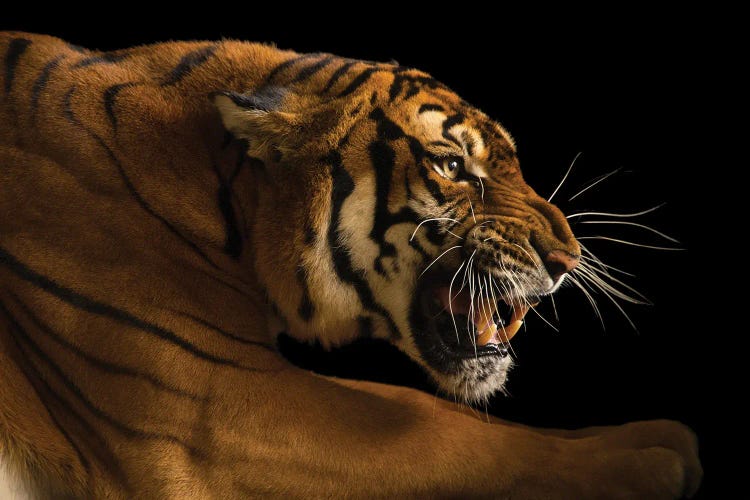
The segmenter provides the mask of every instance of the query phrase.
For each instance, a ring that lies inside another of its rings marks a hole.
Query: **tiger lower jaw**
[[[450,275],[437,273],[432,276],[425,276],[414,295],[410,316],[411,336],[417,351],[415,358],[425,367],[442,391],[451,397],[470,403],[482,402],[495,393],[502,390],[513,363],[509,353],[510,341],[521,326],[528,307],[519,305],[509,305],[496,295],[485,296],[483,301],[476,290],[469,291],[468,287],[461,288],[459,282],[450,287]]]

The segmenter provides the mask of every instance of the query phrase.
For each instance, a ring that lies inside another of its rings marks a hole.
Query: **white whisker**
[[[453,313],[452,304],[453,298],[452,293],[452,289],[454,281],[458,274],[466,263],[466,260],[464,260],[461,265],[458,269],[454,274],[449,285],[448,302],[449,306],[449,310],[454,327],[456,335],[457,341],[460,342],[459,334],[455,317]]]
[[[677,248],[656,246],[640,244],[624,240],[603,236],[585,236],[576,238],[579,240],[604,240],[628,245],[638,247],[657,250],[672,251],[683,251],[685,248]]]
[[[639,212],[623,214],[621,213],[595,212],[583,212],[567,215],[566,218],[570,219],[570,218],[590,215],[605,216],[625,218],[630,217],[635,217],[647,214],[659,209],[660,208],[667,204],[663,203],[656,206]]]
[[[623,315],[628,322],[635,331],[638,332],[638,330],[634,323],[629,316],[620,305],[605,288],[601,287],[601,284],[596,282],[591,282],[604,294]],[[582,274],[579,276],[583,277],[586,276]]]
[[[560,320],[557,309],[553,294],[552,296],[551,294],[550,297],[552,305],[552,306],[556,321],[558,324],[559,325],[560,324]]]
[[[588,290],[582,285],[580,281],[573,276],[569,275],[571,281],[574,285],[580,289],[589,302],[593,309],[596,315],[599,320],[603,330],[606,331],[606,328],[601,314],[595,300]]]
[[[581,261],[591,261],[599,266],[603,266],[608,269],[615,271],[630,277],[636,277],[636,275],[622,270],[618,268],[602,262],[592,258],[585,255],[581,255]],[[607,276],[612,276],[607,273]]]
[[[600,177],[590,184],[568,199],[569,202],[573,200],[582,194],[600,183],[606,180],[606,179],[622,170],[622,166]]]
[[[652,305],[651,301],[640,292],[634,288],[615,277],[607,273],[605,276],[616,283],[624,287],[638,296],[645,301],[645,304]],[[584,262],[579,264],[580,270],[585,270],[594,274],[600,279],[603,279],[598,274],[597,269],[592,267]]]
[[[477,222],[474,210],[473,205],[471,201],[470,196],[467,195],[467,199],[469,202],[471,212],[474,223],[476,224]]]
[[[578,152],[574,158],[565,174],[560,182],[556,188],[550,196],[547,201],[550,203],[558,191],[562,186],[570,173],[575,163],[582,153],[583,152]]]
[[[460,223],[461,222],[457,220],[452,218],[444,217],[438,217],[436,218],[430,218],[420,222],[415,229],[409,240],[409,242],[413,240],[417,232],[423,224],[433,221],[445,221],[443,220],[451,221],[456,223]]]
[[[591,220],[587,221],[581,221],[582,224],[601,224],[624,225],[638,227],[652,232],[674,243],[681,243],[676,239],[671,237],[649,226],[629,221],[616,221],[596,220],[592,221]]]
[[[539,313],[534,306],[530,306],[530,309],[551,328],[557,332],[559,333],[559,329],[556,327]]]
[[[433,265],[441,258],[446,254],[451,251],[455,249],[461,248],[461,245],[457,245],[448,249],[442,253],[427,266],[420,274],[418,278],[421,278],[427,271]]]

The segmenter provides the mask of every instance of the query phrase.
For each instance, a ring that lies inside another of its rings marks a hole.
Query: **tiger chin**
[[[129,498],[242,497],[484,496],[526,498],[678,497],[696,492],[702,474],[694,434],[680,423],[659,421],[572,431],[532,429],[489,418],[481,422],[466,408],[409,388],[320,376],[295,367],[279,354],[275,337],[283,331],[300,340],[340,345],[362,337],[385,339],[425,368],[444,394],[473,404],[502,390],[511,367],[512,341],[530,310],[555,291],[580,261],[580,247],[562,212],[525,183],[512,137],[503,127],[421,70],[321,54],[300,54],[246,42],[171,42],[109,52],[90,51],[51,37],[21,33],[1,33],[0,214],[0,244],[0,455],[40,496]]]

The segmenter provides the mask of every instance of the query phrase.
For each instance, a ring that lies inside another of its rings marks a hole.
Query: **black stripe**
[[[439,184],[433,179],[429,175],[432,169],[423,165],[423,160],[425,156],[425,150],[421,143],[415,138],[411,137],[409,143],[412,154],[414,156],[415,162],[419,167],[419,174],[428,190],[439,205],[443,205],[446,201],[445,197],[440,188]]]
[[[38,102],[41,94],[45,88],[49,81],[50,75],[53,70],[58,67],[60,63],[66,56],[61,55],[47,63],[34,83],[32,88],[31,105],[31,110],[32,118],[34,118],[38,107]]]
[[[223,329],[218,326],[190,313],[174,310],[174,312],[191,320],[229,339],[248,345],[256,346],[264,348],[273,352],[277,351],[269,344],[248,339],[234,334]]]
[[[392,243],[385,241],[385,233],[396,224],[417,220],[416,214],[409,207],[403,207],[398,213],[391,213],[388,207],[390,195],[392,176],[395,167],[396,153],[388,143],[406,136],[403,131],[396,123],[387,118],[381,108],[377,108],[370,113],[370,118],[376,122],[378,139],[369,145],[369,155],[373,166],[376,182],[376,203],[372,228],[369,236],[379,247],[379,254],[374,262],[374,269],[382,275],[386,275],[382,262],[385,257],[394,257],[398,254],[396,248]]]
[[[135,82],[125,82],[112,85],[106,89],[103,94],[103,100],[105,111],[111,123],[113,128],[117,129],[118,120],[115,111],[116,98],[121,91],[127,88],[137,85]]]
[[[7,94],[11,91],[16,68],[22,55],[32,43],[30,40],[22,38],[17,38],[10,41],[5,58],[5,93]]]
[[[63,433],[75,450],[79,453],[79,457],[85,459],[82,455],[80,449],[70,437],[69,433],[65,432],[60,423],[51,410],[48,402],[44,401],[40,393],[42,389],[50,399],[51,397],[63,411],[74,418],[82,428],[84,436],[97,442],[93,447],[90,442],[88,444],[99,461],[103,465],[120,481],[126,491],[132,490],[117,458],[108,447],[107,442],[101,434],[50,385],[44,378],[36,367],[29,362],[27,366],[21,365],[24,375],[32,384],[40,399],[52,418],[61,429]],[[11,338],[18,349],[24,356],[28,357],[27,351],[22,345],[16,334],[12,334]]]
[[[438,104],[434,104],[426,103],[427,104],[422,104],[419,109],[418,112],[420,114],[427,112],[434,111],[445,112],[445,108],[442,106]]]
[[[310,54],[306,54],[293,57],[281,63],[275,67],[269,74],[265,80],[266,84],[271,83],[278,74],[296,63],[316,58],[322,55],[318,53],[312,53]]]
[[[90,313],[108,318],[123,325],[150,333],[182,349],[197,358],[214,363],[248,371],[258,371],[255,369],[242,366],[232,360],[212,355],[172,332],[157,325],[141,319],[124,310],[88,297],[67,287],[62,286],[51,279],[38,273],[19,261],[0,246],[0,262],[22,279],[42,289],[74,307]]]
[[[353,66],[358,63],[355,61],[349,61],[337,69],[331,76],[324,87],[321,93],[325,93],[329,92],[342,76]]]
[[[191,72],[204,63],[216,52],[218,46],[214,44],[193,51],[183,56],[177,65],[164,79],[160,85],[164,87],[174,85],[178,83],[191,73]]]
[[[369,236],[379,247],[379,253],[374,262],[374,268],[380,275],[387,276],[381,261],[386,257],[394,257],[398,254],[396,248],[392,243],[385,241],[385,233],[394,224],[402,221],[395,220],[389,210],[388,205],[392,175],[395,165],[395,153],[392,147],[381,139],[370,144],[369,153],[376,179],[376,201],[373,225]]]
[[[100,136],[85,126],[73,116],[75,123],[81,127],[84,131],[90,135],[105,152],[117,170],[128,191],[140,207],[150,215],[161,223],[167,230],[178,238],[207,263],[216,270],[223,271],[199,246],[185,236],[170,222],[160,214],[144,199],[141,196],[125,171],[122,164],[112,150]]]
[[[447,140],[457,145],[462,148],[463,146],[457,138],[450,133],[450,129],[455,126],[463,122],[465,118],[463,114],[458,113],[446,118],[443,122],[442,127],[442,136]]]
[[[362,72],[350,82],[348,86],[337,95],[337,98],[341,98],[349,95],[354,92],[365,83],[368,82],[367,81],[373,73],[380,71],[377,67],[370,67]]]
[[[215,165],[214,170],[216,171],[219,182],[217,193],[217,197],[218,207],[223,218],[225,227],[225,235],[224,252],[232,258],[238,260],[242,254],[243,248],[243,239],[239,229],[237,217],[232,201],[233,194],[229,182],[222,177]]]
[[[461,138],[464,142],[468,156],[474,156],[474,150],[476,145],[473,137],[470,135],[466,129],[462,134]]]
[[[81,450],[69,434],[41,396],[38,389],[34,384],[33,379],[41,379],[38,373],[33,378],[30,374],[23,363],[16,364],[22,371],[24,375],[31,384],[38,396],[40,401],[44,407],[53,423],[58,430],[73,448],[81,463],[85,469],[89,469],[90,465],[88,460],[83,454]],[[17,322],[5,305],[0,300],[0,311],[8,318],[12,325]],[[13,340],[19,350],[23,350],[14,335]]]
[[[405,82],[404,78],[399,75],[394,75],[394,79],[389,89],[389,102],[393,102],[398,96],[402,89],[404,82]]]
[[[73,123],[77,123],[75,116],[72,109],[72,99],[77,89],[77,85],[73,85],[66,93],[63,99],[63,113],[65,117],[69,122]]]
[[[58,364],[34,342],[28,334],[15,319],[11,316],[11,331],[15,339],[19,339],[31,349],[37,357],[51,369],[69,391],[75,395],[90,412],[130,438],[164,440],[182,446],[193,454],[201,454],[198,449],[188,444],[178,437],[167,434],[158,433],[132,428],[121,422],[97,406],[89,397],[85,395],[80,387],[71,380],[69,376],[65,374]],[[20,348],[25,352],[26,357],[29,358],[27,349]]]
[[[291,84],[299,83],[305,80],[310,78],[332,63],[334,61],[338,59],[333,56],[328,56],[313,64],[302,69],[299,72],[291,82]]]
[[[304,268],[301,265],[297,267],[296,274],[298,281],[302,290],[302,295],[300,303],[298,307],[298,315],[305,321],[309,322],[312,318],[315,312],[315,307],[311,299],[307,278],[307,274]]]
[[[409,244],[414,250],[418,252],[424,261],[425,261],[430,258],[430,256],[428,252],[422,246],[416,237],[415,239],[410,239]]]
[[[386,320],[394,338],[400,338],[401,334],[390,314],[383,306],[377,303],[367,282],[359,272],[355,271],[348,248],[344,245],[340,234],[341,212],[345,200],[350,196],[354,189],[354,183],[351,176],[344,167],[342,157],[338,150],[333,150],[325,160],[330,166],[330,174],[332,179],[331,202],[331,217],[327,236],[329,248],[331,252],[334,270],[341,281],[354,287],[364,308],[380,315]]]
[[[250,298],[255,296],[250,294],[247,290],[244,290],[225,280],[209,272],[205,269],[201,267],[193,267],[192,270],[199,273],[209,279],[229,289],[234,291],[243,296]],[[244,285],[251,286],[238,277],[233,277],[237,280]]]
[[[406,101],[417,95],[421,89],[418,85],[412,82],[409,83],[409,88],[405,95],[404,96],[403,100]]]
[[[104,54],[87,57],[77,62],[70,67],[73,69],[83,68],[98,64],[114,64],[127,58],[130,54],[126,52],[115,53],[105,53]]]
[[[104,361],[89,354],[63,337],[40,319],[18,296],[11,292],[11,296],[24,313],[31,321],[38,330],[61,346],[100,370],[109,374],[129,376],[147,383],[160,390],[182,397],[196,401],[197,400],[205,401],[206,398],[195,395],[170,386],[166,384],[156,377],[148,373],[143,373],[123,365]]]

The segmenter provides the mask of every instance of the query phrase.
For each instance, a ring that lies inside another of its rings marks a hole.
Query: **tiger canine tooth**
[[[478,337],[476,338],[476,342],[477,346],[482,346],[486,345],[494,338],[495,338],[498,331],[498,327],[495,323],[491,323],[484,331],[480,333]]]
[[[504,328],[499,333],[503,341],[507,342],[511,340],[519,330],[523,324],[523,320],[517,320],[512,323]]]

